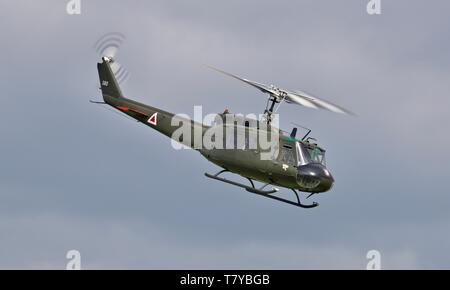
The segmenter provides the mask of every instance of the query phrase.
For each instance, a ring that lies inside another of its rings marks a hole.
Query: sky
[[[125,1],[81,0],[81,15],[68,15],[65,0],[1,0],[0,5],[0,101],[0,269],[66,269],[68,250],[80,251],[82,269],[366,269],[367,252],[374,249],[380,252],[382,269],[450,269],[449,153],[450,93],[450,25],[448,1],[382,0],[381,15],[369,15],[366,10],[367,0],[334,1],[330,0],[280,1],[258,0]],[[340,105],[356,113],[354,117],[289,105],[280,106],[280,125],[288,132],[294,122],[313,129],[312,134],[327,151],[327,164],[336,181],[331,191],[314,196],[321,206],[306,210],[272,201],[206,178],[204,172],[214,173],[220,169],[192,150],[173,150],[169,139],[145,126],[88,101],[101,100],[96,64],[100,59],[94,43],[109,32],[121,32],[126,38],[116,58],[129,71],[129,78],[120,86],[127,97],[172,112],[193,115],[193,105],[202,105],[204,114],[222,112],[225,108],[242,113],[261,113],[266,102],[259,92],[205,68],[206,63],[256,81],[309,92]]]

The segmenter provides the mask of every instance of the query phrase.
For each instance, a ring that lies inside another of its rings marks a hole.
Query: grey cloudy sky
[[[367,250],[376,249],[382,253],[382,268],[450,268],[450,259],[449,137],[450,109],[450,25],[448,1],[382,0],[382,14],[374,17],[366,14],[366,0],[336,1],[236,1],[83,1],[80,15],[67,15],[65,0],[2,0],[0,4],[0,100],[0,268],[65,268],[67,250],[74,249],[81,251],[83,268],[262,268],[314,268],[365,269]],[[203,105],[204,112],[220,112],[226,107],[244,113],[259,113],[265,101],[258,92],[208,70],[201,64],[208,63],[252,79],[292,89],[306,90],[348,108],[359,115],[354,118],[291,106],[282,107],[281,125],[289,131],[291,121],[313,128],[313,134],[327,150],[328,164],[337,182],[332,190],[317,197],[321,205],[314,210],[303,210],[266,200],[205,178],[203,173],[218,170],[194,151],[173,151],[169,140],[150,129],[88,102],[100,98],[96,65],[99,58],[92,45],[107,32],[122,32],[127,38],[117,57],[131,74],[122,91],[129,97],[177,113],[193,114],[193,105]]]

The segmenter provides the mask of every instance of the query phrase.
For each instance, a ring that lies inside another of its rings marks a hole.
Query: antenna
[[[290,123],[293,125],[299,127],[303,129],[307,130],[307,133],[303,136],[301,140],[303,141],[311,132],[312,130],[306,127],[305,127],[293,122]],[[295,132],[296,134],[296,129]],[[293,131],[294,133],[294,130]]]
[[[297,129],[295,126],[292,130],[291,134],[290,132],[290,137],[293,138],[295,138],[296,137]]]

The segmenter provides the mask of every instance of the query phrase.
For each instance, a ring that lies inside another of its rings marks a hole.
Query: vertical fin
[[[102,57],[103,63],[97,63],[98,73],[99,73],[100,85],[104,99],[106,95],[110,97],[119,98],[123,97],[122,92],[115,77],[110,65],[113,61],[112,58]]]

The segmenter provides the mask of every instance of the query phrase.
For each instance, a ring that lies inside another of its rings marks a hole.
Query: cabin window
[[[296,165],[296,160],[293,148],[291,147],[293,146],[287,145],[286,144],[281,147],[280,157],[279,161],[285,164]]]
[[[257,132],[254,130],[250,129],[246,130],[245,135],[245,149],[252,150],[257,150],[258,148],[258,139]]]

